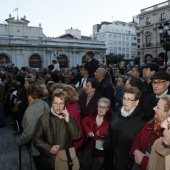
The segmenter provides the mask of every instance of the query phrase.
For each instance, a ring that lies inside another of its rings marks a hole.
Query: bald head
[[[103,80],[105,78],[106,74],[106,70],[103,68],[98,68],[94,74],[95,74],[95,79],[99,81],[99,82]]]

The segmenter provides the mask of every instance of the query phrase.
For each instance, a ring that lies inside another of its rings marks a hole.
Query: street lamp
[[[105,56],[106,55],[102,54],[100,56],[102,60],[103,66],[105,61]]]
[[[165,43],[170,42],[170,31],[169,22],[166,21],[164,24],[160,24],[159,28],[158,26],[158,31],[160,35],[160,41],[165,42]],[[168,51],[166,47],[165,49],[166,53],[165,51],[164,62],[166,66],[167,64],[167,58],[168,60],[167,51]]]

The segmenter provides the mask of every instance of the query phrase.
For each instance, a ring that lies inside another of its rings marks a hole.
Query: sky
[[[5,19],[9,18],[9,13],[13,17],[17,18],[17,11],[13,11],[18,7],[18,13],[19,19],[25,16],[28,21],[30,21],[29,26],[33,26],[38,27],[40,22],[43,29],[43,33],[48,37],[57,37],[64,34],[66,30],[71,28],[80,30],[82,35],[88,36],[92,34],[92,28],[94,24],[99,24],[103,21],[113,22],[117,20],[127,22],[132,21],[132,16],[139,14],[141,9],[146,8],[165,1],[163,0],[0,0],[1,7],[0,16],[0,23],[6,23]]]

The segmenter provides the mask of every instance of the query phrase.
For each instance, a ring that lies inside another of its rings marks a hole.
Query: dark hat
[[[157,64],[153,62],[149,62],[151,63],[148,63],[142,66],[142,68],[149,68],[153,71],[157,71],[156,72],[160,69],[159,68],[158,64]]]
[[[159,71],[161,72],[156,72],[151,78],[151,80],[156,79],[158,79],[170,81],[170,77],[169,74],[163,71]]]
[[[35,80],[34,76],[30,75],[32,74],[27,74],[25,78],[25,81],[31,82],[35,82]]]
[[[54,66],[53,65],[49,65],[48,68],[49,70],[53,70],[54,68]]]

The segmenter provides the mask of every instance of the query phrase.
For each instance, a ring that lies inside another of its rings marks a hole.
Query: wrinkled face
[[[59,99],[61,98],[55,97],[54,98],[54,99],[52,103],[52,107],[53,111],[57,114],[59,114],[63,111],[65,102],[64,101],[64,100]]]
[[[108,105],[106,104],[108,103],[100,102],[98,104],[98,109],[97,107],[98,111],[98,115],[100,116],[104,116],[109,109]]]
[[[161,99],[160,99],[157,104],[158,105],[153,108],[155,112],[155,117],[160,123],[164,121],[165,117],[166,116],[168,112],[166,112],[165,113],[164,108],[166,104],[166,101],[165,101]]]
[[[164,128],[164,129],[163,136],[164,134],[163,139],[163,143],[166,145],[170,145],[170,117],[168,117],[170,116],[166,117],[164,121],[161,123],[161,127]]]
[[[151,71],[150,68],[144,68],[143,71],[143,76],[146,78],[150,78],[155,72],[156,71]]]
[[[123,100],[123,106],[125,110],[125,111],[129,112],[129,111],[137,106],[139,102],[139,100],[135,100],[135,95],[130,93],[124,93]]]
[[[117,80],[117,86],[120,87],[124,86],[124,84],[122,78],[119,77]]]
[[[153,79],[155,80],[152,80],[152,84],[153,90],[156,95],[160,95],[164,93],[168,88],[169,84],[169,81],[157,79]]]
[[[88,82],[86,86],[86,92],[89,96],[90,95],[94,93],[96,89],[94,88],[92,88],[92,86],[91,82]]]
[[[137,68],[134,67],[132,70],[132,73],[131,74],[136,77],[139,77],[139,71],[138,73]]]

